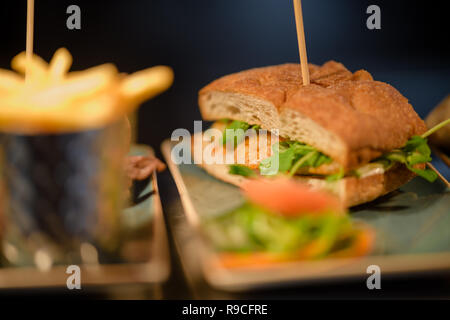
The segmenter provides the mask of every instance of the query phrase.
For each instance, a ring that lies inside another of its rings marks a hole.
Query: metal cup
[[[2,175],[1,186],[4,238],[3,248],[4,254],[9,263],[20,265],[36,264],[36,255],[43,252],[54,262],[64,263],[79,259],[81,247],[86,244],[93,246],[103,255],[113,257],[120,243],[120,217],[125,193],[124,186],[123,165],[127,146],[129,142],[124,140],[125,135],[123,123],[118,123],[98,129],[66,133],[22,134],[7,132],[2,133],[0,139],[0,170]]]

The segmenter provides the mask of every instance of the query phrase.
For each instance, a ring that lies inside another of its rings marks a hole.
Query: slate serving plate
[[[370,203],[352,208],[351,213],[353,218],[371,225],[376,230],[376,243],[372,255],[362,258],[328,259],[313,261],[302,261],[279,264],[262,268],[225,269],[215,262],[215,253],[200,235],[199,222],[205,217],[223,214],[241,204],[243,200],[238,188],[213,178],[200,168],[192,164],[176,165],[171,158],[172,141],[166,140],[162,146],[163,153],[177,185],[187,220],[198,236],[189,238],[191,245],[183,244],[181,249],[193,251],[181,256],[191,257],[197,254],[206,280],[214,287],[227,290],[244,290],[248,289],[325,280],[341,279],[345,277],[368,277],[367,268],[371,265],[379,265],[382,275],[396,275],[417,272],[450,270],[450,194],[448,184],[442,177],[431,184],[417,177],[401,188]]]
[[[124,251],[131,254],[124,254],[116,263],[80,263],[81,275],[81,287],[93,285],[129,284],[142,283],[160,283],[166,280],[170,272],[170,265],[167,238],[163,214],[158,189],[156,173],[151,178],[138,194],[137,201],[131,206],[123,209],[121,218],[122,228],[125,235],[123,245]],[[61,287],[65,288],[68,275],[66,273],[67,265],[53,265],[50,270],[41,271],[33,267],[13,267],[0,264],[0,288]],[[143,145],[136,145],[131,148],[130,155],[144,155],[154,152],[150,147]]]

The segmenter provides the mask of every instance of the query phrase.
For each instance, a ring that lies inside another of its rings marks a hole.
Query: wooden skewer
[[[301,0],[293,0],[295,16],[298,42],[299,51],[301,67],[302,77],[303,81],[303,85],[309,85],[310,81],[308,65],[306,49],[303,21],[301,2]]]
[[[31,65],[32,58],[33,52],[34,27],[34,0],[27,0],[27,21],[26,42],[26,68],[25,77],[27,80],[29,73],[29,69]]]
[[[427,165],[430,169],[434,171],[438,176],[446,185],[448,187],[450,187],[450,184],[446,179],[432,164],[428,162]]]

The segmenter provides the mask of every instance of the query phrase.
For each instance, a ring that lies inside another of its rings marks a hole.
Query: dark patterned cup
[[[124,199],[123,165],[127,144],[124,140],[123,124],[117,124],[98,129],[68,133],[32,134],[1,133],[1,148],[0,159],[2,179],[1,187],[3,200],[2,205],[4,224],[4,251],[11,250],[28,254],[15,254],[7,260],[14,264],[36,264],[36,252],[44,250],[54,261],[67,262],[79,256],[82,245],[87,243],[97,248],[101,254],[114,255],[120,241],[120,215]]]

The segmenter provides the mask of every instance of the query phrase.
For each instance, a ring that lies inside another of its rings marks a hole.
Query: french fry
[[[120,89],[120,93],[124,99],[129,101],[132,104],[138,104],[166,90],[171,86],[174,78],[172,68],[165,66],[157,66],[140,71],[139,71],[128,76],[123,80]]]
[[[17,132],[30,133],[39,132],[43,127],[47,131],[51,132],[79,130],[80,128],[85,129],[97,127],[104,124],[111,123],[116,117],[114,110],[114,98],[106,94],[101,96],[96,95],[93,99],[89,99],[78,105],[76,109],[72,109],[72,103],[68,103],[64,100],[61,104],[49,106],[44,108],[34,106],[18,107],[26,103],[30,103],[24,98],[19,96],[14,99],[8,99],[5,103],[6,108],[0,108],[0,125],[4,131],[11,129]]]
[[[51,60],[49,66],[49,70],[50,78],[54,81],[59,81],[64,78],[64,77],[68,72],[72,64],[73,59],[69,51],[65,48],[61,48],[56,51]]]
[[[19,75],[18,74],[8,70],[2,69],[0,69],[0,91],[4,91],[9,92],[14,91],[20,88],[24,83],[24,78]]]
[[[40,57],[36,55],[33,55],[31,61],[31,65],[28,70],[30,78],[33,82],[42,84],[47,82],[48,76],[48,64]],[[26,74],[27,66],[26,52],[21,52],[13,58],[11,64],[11,68],[22,74]]]
[[[94,99],[90,99],[86,101],[78,107],[79,115],[79,120],[86,125],[92,127],[101,123],[107,123],[112,122],[113,119],[118,118],[117,111],[116,113],[115,109],[117,102],[117,98],[113,95],[108,92],[104,92],[106,93],[100,95],[96,95]]]
[[[17,73],[7,70],[0,69],[0,91],[2,102],[0,106],[0,128],[4,131],[10,130],[27,133],[54,132],[87,129],[106,125],[119,119],[135,108],[142,102],[167,89],[173,83],[173,72],[171,68],[163,66],[159,66],[143,70],[130,75],[120,74],[113,64],[105,64],[82,71],[69,73],[73,58],[66,48],[60,48],[55,53],[49,65],[37,55],[33,55],[31,61],[27,61],[25,51],[19,54],[13,58],[11,65]],[[27,82],[23,77],[27,71]]]
[[[56,105],[61,103],[65,100],[68,102],[94,95],[110,86],[116,78],[117,70],[112,64],[106,64],[91,68],[81,72],[74,72],[68,75],[66,79],[56,84],[51,86],[47,89],[42,90],[35,94],[32,100],[34,104],[41,106]]]

